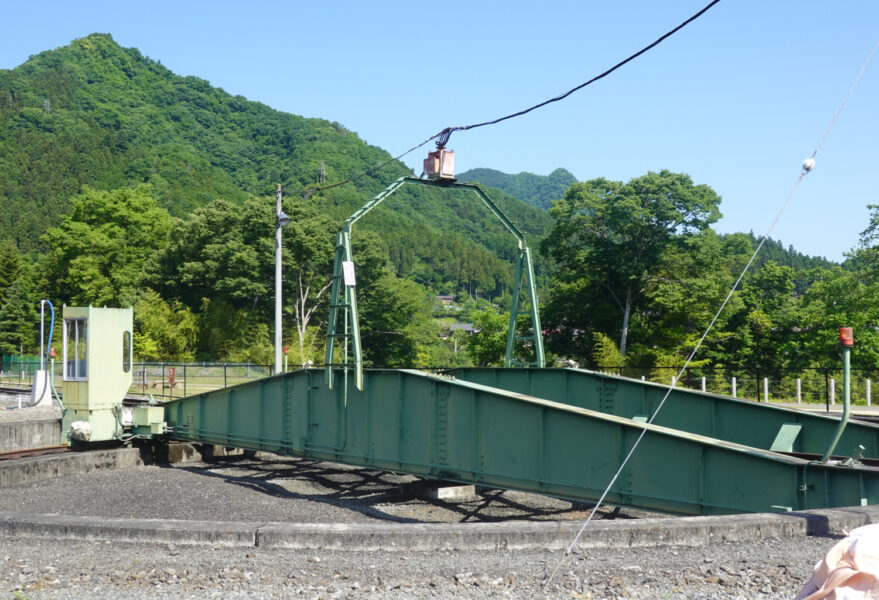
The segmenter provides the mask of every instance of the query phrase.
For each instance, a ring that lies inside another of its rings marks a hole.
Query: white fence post
[[[734,376],[732,376],[731,381],[731,394],[733,398],[737,398],[737,378]]]
[[[675,387],[676,385],[676,376],[672,376],[671,379],[671,387]]]
[[[830,404],[831,406],[835,406],[835,379],[831,378],[830,381]]]
[[[871,406],[871,381],[868,377],[868,379],[866,379],[866,403],[868,407]]]
[[[706,392],[706,378],[703,376],[701,379],[701,390],[702,392]]]
[[[769,401],[769,394],[768,377],[764,377],[763,384],[763,390],[764,402],[768,403]]]
[[[796,399],[798,404],[802,404],[802,383],[801,378],[797,378],[796,381]]]

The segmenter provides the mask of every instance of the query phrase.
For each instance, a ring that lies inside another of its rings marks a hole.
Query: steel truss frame
[[[337,238],[331,292],[325,360],[328,385],[333,388],[333,367],[354,368],[354,383],[358,390],[363,390],[363,363],[351,241],[352,226],[405,184],[410,184],[447,189],[462,189],[474,192],[490,210],[517,239],[518,250],[505,357],[505,367],[518,366],[545,367],[545,360],[533,266],[530,252],[522,232],[478,185],[447,180],[431,180],[407,176],[399,178],[353,214],[346,220]],[[516,341],[530,342],[535,357],[530,361],[518,361],[513,358]],[[517,336],[517,323],[519,315],[526,315],[530,317],[531,332],[521,336]],[[336,342],[343,340],[343,360],[341,364],[335,364]],[[522,308],[522,283],[523,277],[525,281],[524,290],[528,307]],[[339,325],[340,309],[344,313],[341,331]]]

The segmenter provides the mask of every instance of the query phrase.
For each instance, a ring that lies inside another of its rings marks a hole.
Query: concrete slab
[[[9,452],[27,449],[61,445],[61,432],[60,419],[40,419],[37,420],[0,422],[0,452]]]
[[[71,452],[63,454],[22,459],[0,463],[0,488],[11,485],[26,483],[72,474],[81,474],[101,469],[129,468],[151,463],[152,459],[149,449],[143,448],[119,448],[84,452]]]
[[[204,460],[202,449],[202,445],[185,442],[167,442],[157,446],[155,459],[157,463],[179,464],[184,463],[200,462]]]
[[[470,498],[476,495],[476,485],[464,485],[456,483],[425,480],[401,484],[399,487],[400,493],[405,496],[431,500],[457,500]]]

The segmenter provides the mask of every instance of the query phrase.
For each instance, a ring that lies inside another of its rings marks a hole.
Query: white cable
[[[716,313],[678,373],[676,380],[680,380],[682,376],[738,287],[793,197],[803,179],[815,166],[815,157],[831,131],[879,46],[878,40],[866,60],[811,156],[803,162],[800,174],[794,186],[761,239],[753,253]],[[562,555],[553,571],[545,583],[544,588],[548,587],[561,566],[602,504],[648,430],[645,425],[631,448],[573,540]],[[651,425],[663,407],[673,388],[669,388],[646,424]]]

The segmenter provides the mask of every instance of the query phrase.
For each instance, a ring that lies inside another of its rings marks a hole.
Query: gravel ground
[[[19,393],[4,393],[0,392],[0,422],[6,422],[36,420],[41,420],[54,418],[61,419],[61,408],[55,404],[52,406],[45,406],[17,409],[19,397],[21,398],[22,403],[30,402],[30,389],[24,389]]]
[[[114,598],[357,598],[376,599],[405,598],[641,598],[770,599],[793,598],[835,539],[814,537],[694,547],[603,549],[570,555],[547,551],[449,552],[324,552],[253,548],[217,548],[61,540],[0,538],[0,597],[17,599]],[[0,506],[29,512],[118,517],[340,523],[426,521],[455,522],[584,518],[588,506],[533,495],[492,491],[453,502],[416,500],[399,493],[396,488],[412,478],[327,463],[277,457],[269,460],[225,460],[214,463],[141,468],[76,475],[0,489]],[[647,513],[606,510],[602,518],[636,518]],[[543,588],[548,576],[564,557],[564,562],[548,588]]]
[[[0,593],[15,599],[118,598],[295,598],[336,599],[481,598],[682,599],[792,599],[809,576],[816,560],[835,542],[829,538],[809,538],[795,542],[776,539],[699,548],[605,550],[568,556],[547,589],[543,584],[564,555],[557,552],[482,552],[388,553],[320,552],[312,553],[254,548],[226,549],[90,542],[0,539]]]
[[[73,475],[0,489],[0,504],[5,508],[29,512],[104,517],[263,522],[335,523],[396,522],[468,522],[522,520],[582,520],[588,516],[590,505],[519,492],[488,490],[453,501],[418,500],[399,491],[401,485],[415,481],[414,477],[303,459],[262,456],[257,460],[227,459],[216,462],[141,467],[136,469],[94,472],[83,475]],[[659,515],[633,509],[616,509],[609,507],[600,511],[596,518],[633,518]]]

